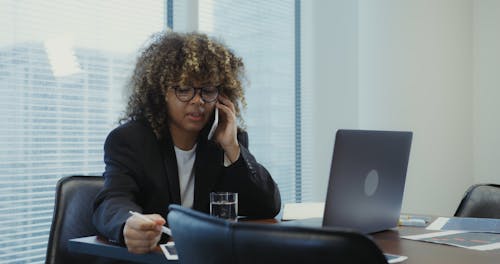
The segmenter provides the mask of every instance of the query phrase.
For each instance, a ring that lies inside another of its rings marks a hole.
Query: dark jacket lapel
[[[197,148],[196,159],[194,166],[195,172],[195,185],[193,209],[209,213],[209,194],[214,188],[221,174],[223,158],[223,152],[211,141],[199,141],[199,144]]]
[[[171,138],[169,133],[161,142],[162,142],[161,146],[161,150],[163,155],[163,160],[166,172],[165,173],[165,177],[167,178],[170,197],[170,203],[181,204],[180,193],[177,164],[175,152]]]

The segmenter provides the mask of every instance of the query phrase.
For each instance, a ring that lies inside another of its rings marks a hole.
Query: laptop
[[[312,219],[290,221],[292,225],[316,226],[353,229],[366,234],[377,232],[396,227],[400,215],[413,132],[358,130],[338,130],[336,135],[324,212],[322,222]]]

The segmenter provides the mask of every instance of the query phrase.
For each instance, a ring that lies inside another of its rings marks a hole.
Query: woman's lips
[[[197,112],[191,112],[187,114],[188,119],[189,119],[193,121],[202,121],[203,119],[203,113]]]

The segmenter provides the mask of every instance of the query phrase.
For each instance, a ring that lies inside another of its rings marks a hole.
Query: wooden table
[[[479,251],[449,246],[403,239],[399,236],[429,233],[425,228],[405,227],[398,227],[397,229],[389,230],[372,235],[373,239],[382,250],[386,253],[408,256],[408,259],[403,264],[500,264],[500,250],[488,251]],[[159,248],[153,252],[148,254],[140,255],[129,253],[126,248],[111,244],[95,236],[79,238],[70,240],[69,245],[69,251],[100,256],[141,263],[178,263],[175,261],[167,261]],[[251,222],[270,223],[279,223],[274,219],[254,221]]]
[[[168,261],[161,251],[161,250],[158,246],[153,252],[146,254],[136,254],[128,252],[128,248],[113,244],[104,239],[97,236],[86,237],[78,238],[69,240],[68,249],[71,252],[86,254],[113,259],[124,261],[127,261],[139,263],[156,263],[160,264],[165,263],[179,263],[176,261]]]
[[[374,240],[384,253],[388,253],[407,256],[409,259],[402,263],[409,264],[483,264],[500,264],[500,250],[486,251],[481,251],[473,250],[451,246],[423,242],[403,239],[399,236],[422,234],[436,231],[429,231],[424,228],[406,227],[400,227],[395,230],[390,230],[378,233],[373,235]]]

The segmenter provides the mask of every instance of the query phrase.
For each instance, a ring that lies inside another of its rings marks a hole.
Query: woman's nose
[[[195,89],[194,94],[194,96],[191,101],[194,103],[205,103],[205,101],[203,99],[201,95],[202,94],[202,90],[200,88],[199,90]]]

